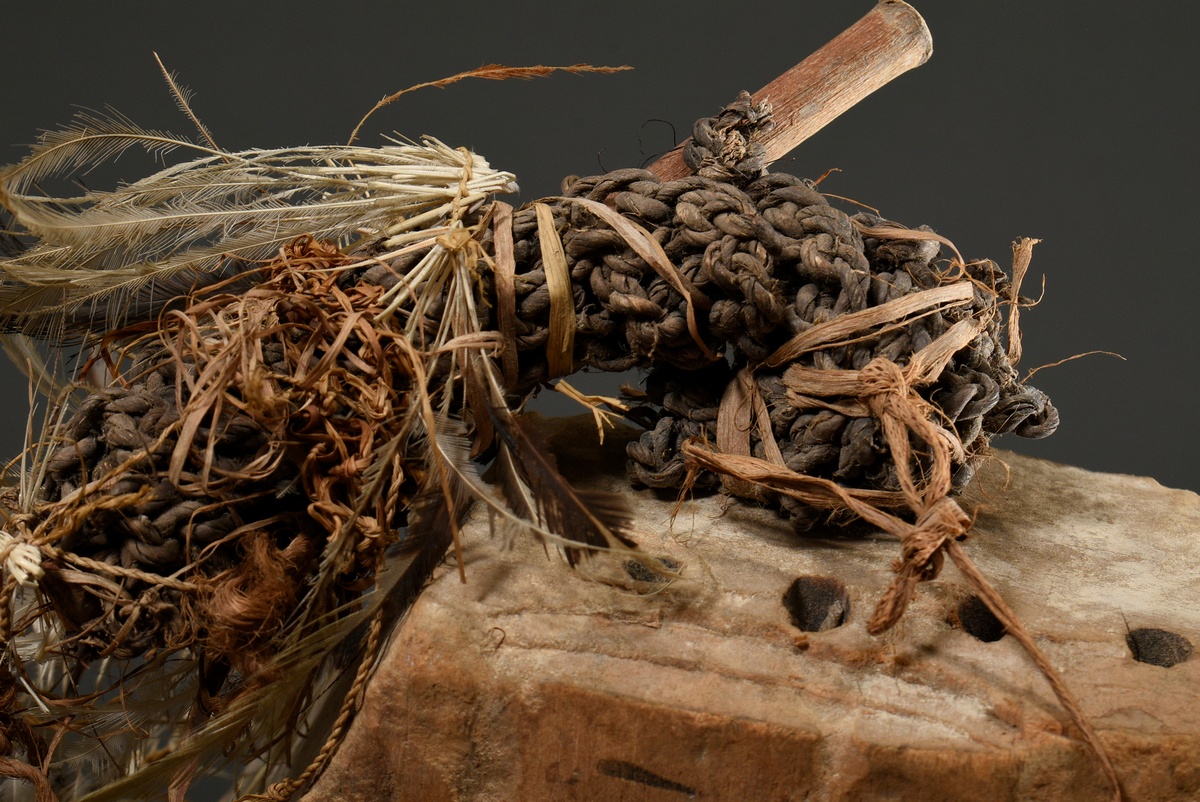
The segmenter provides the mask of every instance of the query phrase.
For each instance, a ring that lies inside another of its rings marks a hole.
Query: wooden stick
[[[923,19],[915,9],[900,0],[882,0],[868,14],[817,51],[754,94],[754,102],[769,100],[773,108],[774,129],[766,133],[760,142],[766,147],[768,162],[779,159],[855,104],[899,75],[924,63],[932,53],[932,37]],[[665,181],[692,174],[681,157],[685,142],[654,163],[649,169]]]

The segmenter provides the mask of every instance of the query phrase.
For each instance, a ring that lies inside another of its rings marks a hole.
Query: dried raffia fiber
[[[847,409],[812,395],[847,395],[810,386],[825,371],[863,368],[876,356],[903,363],[961,321],[978,321],[973,330],[956,329],[957,345],[918,378],[961,444],[955,460],[954,487],[964,486],[991,436],[1014,431],[1024,436],[1045,436],[1057,426],[1057,413],[1041,392],[1020,383],[1001,343],[1001,307],[1016,300],[1006,275],[991,262],[957,263],[950,273],[935,266],[938,242],[862,214],[852,218],[828,205],[812,186],[791,176],[767,175],[742,188],[697,177],[664,183],[639,170],[570,182],[565,198],[581,195],[626,210],[651,232],[687,283],[693,304],[704,309],[699,342],[687,320],[685,297],[654,271],[609,227],[566,199],[557,202],[575,280],[577,365],[605,370],[650,367],[649,396],[661,407],[655,427],[630,449],[632,476],[652,487],[681,487],[688,472],[678,444],[694,435],[725,442],[722,451],[763,456],[773,449],[792,471],[836,478],[844,485],[898,491],[895,467],[880,447],[879,423],[860,406]],[[516,218],[518,262],[529,267],[516,276],[521,380],[526,387],[547,377],[539,349],[546,343],[549,302],[533,241],[521,236],[533,224],[527,213]],[[729,431],[718,433],[717,418],[721,406],[744,413],[753,394],[760,396],[770,422],[741,427],[751,450],[730,451]],[[787,509],[802,525],[813,522],[812,511],[790,504]],[[705,355],[728,342],[731,359],[716,361]]]
[[[32,500],[10,502],[9,545],[38,549],[38,587],[50,608],[20,607],[20,619],[3,621],[9,644],[36,636],[68,671],[81,672],[101,657],[127,660],[118,710],[98,691],[65,699],[60,711],[20,713],[22,723],[66,741],[75,761],[87,760],[81,721],[123,743],[120,761],[91,757],[113,780],[87,798],[114,798],[155,783],[180,795],[214,749],[308,768],[296,779],[259,785],[269,799],[286,799],[319,772],[361,693],[379,637],[453,539],[455,514],[466,494],[567,550],[631,550],[618,501],[570,492],[508,406],[559,375],[581,369],[650,369],[649,394],[638,414],[654,424],[628,451],[633,480],[656,487],[715,486],[778,507],[801,527],[859,517],[900,539],[897,575],[867,626],[879,633],[898,621],[919,582],[935,578],[948,554],[1042,669],[1112,777],[1112,768],[1073,699],[1026,632],[961,550],[971,520],[953,499],[998,433],[1045,436],[1058,420],[1045,396],[1017,380],[1015,325],[1003,346],[1003,307],[1019,305],[1018,288],[994,263],[940,259],[940,236],[832,208],[810,181],[765,172],[752,144],[770,111],[743,98],[699,127],[687,157],[697,176],[665,182],[640,169],[565,181],[562,195],[513,212],[500,203],[481,207],[475,161],[464,156],[457,184],[429,227],[384,221],[355,249],[295,236],[263,265],[224,262],[179,304],[109,334],[119,386],[90,392],[51,433],[62,441],[46,461]],[[326,745],[305,764],[286,755],[313,699],[326,692],[338,707]],[[99,295],[69,292],[15,321],[37,331],[54,312],[92,312]],[[153,725],[184,740],[170,759],[150,760],[132,732]],[[466,454],[494,458],[503,480],[504,504],[482,489]],[[350,687],[318,674],[320,666],[345,669],[357,660]],[[61,677],[40,676],[32,683],[50,700]],[[42,292],[29,283],[9,295],[25,303]],[[30,767],[41,747],[20,740]],[[5,590],[17,595],[16,574],[6,566]],[[148,703],[166,685],[171,707]],[[183,672],[167,670],[186,653]]]
[[[6,775],[73,798],[104,799],[185,794],[194,777],[225,761],[253,773],[239,787],[284,800],[319,773],[353,713],[383,636],[457,537],[456,520],[468,495],[491,504],[503,519],[561,546],[572,561],[582,548],[630,551],[620,499],[571,491],[506,405],[493,356],[502,345],[486,323],[485,271],[491,260],[479,243],[494,211],[483,202],[513,181],[472,153],[433,141],[375,149],[340,147],[228,153],[134,126],[126,120],[83,117],[73,127],[47,136],[25,161],[0,173],[0,200],[35,242],[4,257],[3,314],[10,329],[95,348],[114,379],[106,389],[67,388],[34,450],[34,465],[6,495],[3,551],[5,660],[25,681],[5,756],[23,753],[26,761],[0,764]],[[116,190],[60,200],[27,194],[45,176],[115,155],[134,143],[150,149],[193,148],[205,155]],[[494,499],[469,459],[471,420],[474,444],[507,468],[508,503]],[[46,735],[51,759],[19,738],[18,723]],[[402,276],[388,263],[412,255]],[[308,231],[341,239],[341,246],[315,239]],[[350,232],[377,249],[351,245]]]
[[[189,574],[206,576],[204,592],[182,604],[189,588],[157,588],[168,595],[149,610],[142,595],[155,585],[129,575],[120,604],[98,616],[94,601],[49,593],[59,613],[79,633],[59,644],[84,661],[98,656],[135,657],[152,648],[178,648],[201,636],[208,650],[253,671],[256,648],[294,607],[329,533],[353,527],[354,550],[340,557],[339,586],[327,601],[336,605],[361,589],[359,579],[374,576],[388,541],[383,532],[402,519],[421,472],[410,475],[399,460],[384,477],[375,507],[356,511],[357,475],[376,447],[396,436],[408,408],[411,377],[389,341],[406,335],[371,320],[381,309],[381,287],[363,283],[341,290],[336,270],[349,262],[338,249],[301,238],[289,246],[256,287],[235,296],[218,291],[163,319],[155,333],[135,339],[127,350],[137,354],[126,385],[91,393],[65,425],[64,443],[49,458],[42,494],[58,503],[39,527],[60,537],[51,544],[66,553],[123,569],[168,576],[186,567]],[[179,617],[197,604],[203,627],[189,625]],[[103,498],[103,508],[87,509]]]
[[[345,728],[388,617],[397,616],[447,548],[457,500],[430,471],[429,444],[440,436],[439,452],[458,459],[455,428],[440,424],[456,398],[445,382],[468,349],[495,349],[494,337],[479,331],[461,296],[475,292],[474,259],[483,199],[510,186],[513,176],[490,169],[478,156],[433,142],[376,149],[319,148],[207,155],[114,191],[49,202],[22,194],[43,174],[114,154],[129,145],[192,147],[185,142],[114,121],[87,120],[45,140],[26,161],[3,172],[3,202],[37,242],[3,259],[9,326],[70,341],[95,337],[114,380],[111,387],[67,394],[49,418],[30,469],[5,496],[4,663],[23,679],[19,719],[51,743],[52,762],[11,734],[4,758],[23,753],[27,763],[0,766],[12,778],[35,772],[64,797],[121,798],[179,794],[215,761],[261,758],[265,772],[244,787],[265,788],[277,766],[291,761],[297,731]],[[356,280],[369,268],[304,232],[334,237],[350,231],[393,243],[397,254],[432,243],[422,264],[431,287],[406,307],[377,282]],[[166,311],[181,279],[197,289]],[[182,740],[169,756],[149,760],[166,739]],[[421,327],[431,313],[452,325]]]

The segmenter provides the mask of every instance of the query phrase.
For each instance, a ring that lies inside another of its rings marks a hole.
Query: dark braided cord
[[[577,315],[575,364],[599,370],[649,369],[648,394],[658,416],[655,426],[629,447],[631,476],[652,487],[679,488],[687,475],[679,445],[690,436],[715,440],[716,413],[724,386],[741,365],[757,365],[791,337],[821,323],[947,282],[938,242],[926,239],[882,239],[860,233],[896,225],[868,214],[849,215],[830,205],[809,181],[785,174],[758,175],[739,185],[701,176],[665,182],[643,170],[619,170],[600,176],[568,179],[553,209],[569,263]],[[961,267],[978,287],[973,304],[929,315],[847,345],[818,350],[801,358],[802,364],[821,369],[860,369],[879,355],[902,365],[964,316],[984,314],[987,327],[922,394],[951,422],[968,458],[955,465],[954,488],[962,488],[991,437],[1007,432],[1036,437],[1051,433],[1058,415],[1043,393],[1019,382],[1003,348],[999,305],[1009,291],[1007,276],[990,261]],[[830,478],[850,487],[895,490],[898,484],[874,419],[789,405],[780,368],[755,370],[759,390],[770,411],[772,430],[790,470]],[[544,349],[548,329],[549,305],[532,212],[524,209],[515,215],[517,311],[522,390],[547,379]],[[687,330],[685,299],[609,228],[568,199],[579,197],[607,204],[649,231],[701,297],[701,338],[710,350],[726,353],[728,363],[712,364]],[[800,524],[815,518],[795,501],[780,500]],[[715,486],[715,477],[701,477],[701,486]],[[762,443],[755,441],[755,456],[762,456]]]

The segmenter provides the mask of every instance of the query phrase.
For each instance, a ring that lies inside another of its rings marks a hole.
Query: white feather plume
[[[515,189],[513,175],[491,169],[483,158],[428,137],[419,143],[394,142],[383,147],[321,146],[224,152],[158,131],[143,129],[122,116],[87,113],[65,130],[46,134],[25,160],[0,171],[0,204],[36,243],[22,253],[0,258],[0,327],[58,339],[81,339],[91,333],[154,317],[171,298],[243,271],[257,261],[272,258],[283,245],[304,234],[345,245],[353,240],[392,237],[411,227],[427,228],[428,219],[449,216],[455,203],[483,201],[488,195]],[[162,157],[176,150],[189,150],[198,156],[111,191],[89,191],[78,197],[50,197],[36,189],[49,179],[64,177],[115,158],[133,146]]]

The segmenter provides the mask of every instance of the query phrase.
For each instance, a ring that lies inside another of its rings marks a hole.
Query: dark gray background
[[[1025,0],[995,3],[931,0],[916,3],[934,33],[934,56],[834,122],[775,168],[813,177],[837,167],[821,189],[859,200],[908,225],[925,223],[954,240],[964,255],[1008,262],[1014,237],[1040,236],[1028,289],[1046,275],[1046,300],[1023,316],[1026,369],[1096,348],[1119,352],[1129,361],[1094,355],[1038,374],[1034,383],[1049,392],[1063,414],[1060,432],[1043,442],[1003,438],[997,445],[1093,469],[1155,476],[1166,485],[1198,490],[1195,321],[1200,278],[1193,263],[1197,165],[1194,143],[1200,57],[1192,39],[1200,13],[1194,4],[1065,3]],[[430,133],[455,146],[466,145],[519,176],[522,202],[555,192],[561,176],[638,165],[686,135],[694,118],[714,112],[743,88],[756,90],[869,11],[871,2],[501,3],[208,2],[188,5],[156,2],[11,3],[4,9],[3,110],[0,114],[0,163],[18,161],[39,130],[64,124],[77,106],[112,106],[144,125],[193,134],[176,109],[150,56],[154,49],[195,93],[194,107],[224,149],[342,142],[359,117],[385,93],[491,62],[511,64],[630,64],[637,70],[610,76],[559,76],[533,82],[471,82],[413,93],[375,117],[364,141],[392,129],[410,137]],[[0,435],[0,450],[15,455],[24,426],[25,384],[10,370],[0,388],[10,423]]]

